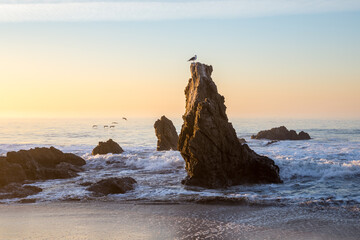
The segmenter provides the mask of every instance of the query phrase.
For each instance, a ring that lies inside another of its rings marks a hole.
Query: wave
[[[268,205],[296,204],[313,206],[332,205],[355,205],[360,203],[360,141],[341,141],[337,139],[314,139],[307,141],[282,141],[266,146],[267,140],[247,140],[250,147],[260,154],[270,156],[280,168],[280,174],[285,183],[281,184],[235,186],[227,189],[206,189],[181,185],[181,181],[186,175],[184,160],[178,151],[168,151],[160,152],[156,151],[156,141],[151,137],[144,135],[138,143],[134,144],[134,140],[121,144],[125,152],[121,154],[112,154],[91,156],[91,152],[96,144],[82,143],[57,145],[20,143],[22,144],[0,144],[0,155],[4,155],[9,151],[15,151],[37,147],[44,147],[54,146],[62,151],[74,153],[85,159],[87,163],[78,177],[71,179],[61,179],[38,182],[30,184],[44,189],[40,193],[27,197],[25,201],[127,201],[173,203],[180,202],[192,202],[206,204],[225,204]],[[109,195],[105,197],[96,197],[80,184],[87,183],[93,183],[101,179],[109,177],[123,177],[128,176],[135,178],[138,183],[134,190],[124,194]],[[20,201],[21,199],[1,200],[10,203]]]
[[[253,141],[249,143],[250,147],[260,154],[268,156],[273,159],[280,168],[280,175],[285,180],[297,179],[311,177],[317,180],[323,179],[324,180],[339,177],[356,177],[360,175],[360,150],[360,143],[358,142],[351,143],[347,142],[336,142],[336,143],[317,141],[309,141],[300,141],[296,142],[290,141],[283,141],[267,146],[265,146],[266,141],[255,142]]]

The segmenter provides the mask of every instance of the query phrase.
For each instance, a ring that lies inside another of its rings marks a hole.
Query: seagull
[[[195,60],[196,62],[197,58],[197,55],[195,55],[195,56],[189,59],[188,61],[193,61],[193,64]]]
[[[122,119],[127,121],[127,118],[123,117]]]

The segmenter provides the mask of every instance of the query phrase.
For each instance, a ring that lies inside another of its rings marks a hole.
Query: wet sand
[[[96,202],[83,203],[73,202],[64,202],[60,203],[49,203],[6,205],[0,205],[0,239],[149,239],[360,239],[360,213],[358,208],[346,209],[303,207],[273,207],[185,204],[147,204]]]

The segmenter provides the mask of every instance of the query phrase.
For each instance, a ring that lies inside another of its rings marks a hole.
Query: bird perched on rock
[[[193,64],[197,59],[197,55],[194,56],[187,61],[193,61]]]

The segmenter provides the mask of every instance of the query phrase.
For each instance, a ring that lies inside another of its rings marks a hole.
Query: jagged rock
[[[273,128],[269,130],[260,131],[257,135],[254,135],[250,137],[253,139],[260,139],[279,140],[306,140],[311,139],[309,134],[305,132],[301,131],[298,135],[295,130],[290,130],[290,131],[284,126],[280,126],[282,127]]]
[[[87,190],[92,191],[98,194],[103,195],[113,194],[117,194],[121,193],[122,194],[126,192],[134,189],[134,184],[137,183],[136,180],[130,177],[125,177],[119,178],[114,177],[110,178],[104,179],[98,182],[93,184],[89,187],[88,186]]]
[[[298,135],[298,138],[303,140],[307,140],[311,139],[310,135],[307,133],[303,131],[300,131]]]
[[[17,152],[8,152],[6,157],[0,157],[0,187],[13,182],[22,182],[26,180],[41,180],[63,178],[68,178],[77,176],[77,172],[82,171],[81,167],[87,163],[82,158],[70,153],[64,153],[53,147],[48,148],[36,148],[28,150],[21,150]]]
[[[157,144],[157,151],[172,150],[177,150],[178,134],[177,135],[176,129],[171,120],[170,120],[164,116],[161,117],[161,118],[156,121],[154,125],[155,131],[155,133],[158,139]]]
[[[247,141],[243,138],[238,138],[239,142],[242,144],[246,143]]]
[[[29,185],[23,186],[18,183],[12,183],[0,188],[0,199],[1,199],[21,198],[36,194],[42,191],[42,189],[38,187],[34,186],[27,186]]]
[[[211,188],[216,188],[248,183],[280,183],[279,168],[274,163],[274,161],[264,156],[260,156],[253,151],[245,144],[242,145],[237,138],[235,130],[229,122],[225,112],[224,97],[218,94],[216,85],[211,78],[212,70],[212,66],[199,63],[194,63],[190,68],[192,76],[185,90],[186,100],[186,109],[183,117],[184,123],[179,137],[178,148],[186,163],[186,168],[188,175],[182,182],[184,184],[201,186]]]
[[[125,151],[120,147],[120,145],[119,144],[115,142],[111,139],[110,139],[106,142],[99,142],[99,144],[93,149],[92,154],[92,155],[101,154],[109,154],[107,153],[119,154]]]

